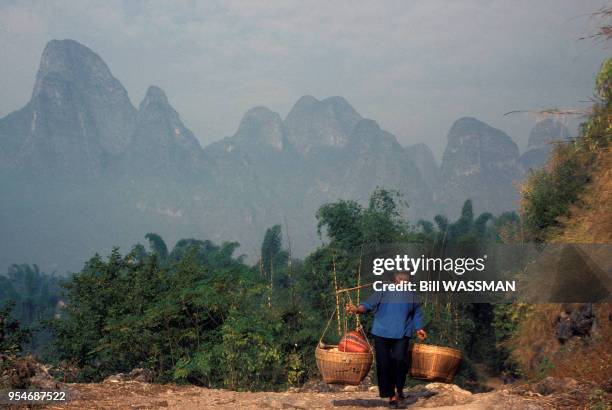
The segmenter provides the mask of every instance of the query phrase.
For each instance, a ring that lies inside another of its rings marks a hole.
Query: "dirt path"
[[[388,408],[386,401],[378,397],[376,391],[349,391],[320,393],[314,392],[286,392],[280,393],[260,392],[254,393],[202,388],[193,386],[159,385],[134,382],[118,382],[94,384],[72,384],[68,385],[79,397],[63,405],[55,405],[47,407],[53,409],[239,409],[327,409],[331,408],[346,409]],[[472,394],[456,386],[435,383],[407,392],[407,398],[400,408],[469,409],[480,410],[498,409],[529,410],[557,408],[550,399],[534,394],[519,394],[506,389],[488,393]]]

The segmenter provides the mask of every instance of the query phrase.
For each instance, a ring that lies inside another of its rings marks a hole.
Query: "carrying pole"
[[[337,291],[338,295],[340,293],[348,292],[372,286],[375,282],[370,282],[372,283],[369,283],[354,287],[340,289],[338,290]],[[385,283],[387,282],[382,282]]]
[[[342,337],[341,329],[340,312],[340,308],[338,288],[336,269],[335,258],[335,253],[332,253],[332,260],[333,272],[334,286],[336,301],[336,309],[337,323],[338,337]]]
[[[356,300],[357,302],[357,306],[359,306],[360,302],[360,297],[361,275],[362,262],[363,252],[363,245],[362,245],[360,253],[359,265],[357,275],[357,296]],[[360,328],[361,325],[360,320],[360,315],[356,315],[356,329]]]

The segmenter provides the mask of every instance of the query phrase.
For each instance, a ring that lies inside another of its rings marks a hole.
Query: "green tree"
[[[168,250],[166,244],[163,240],[158,234],[153,233],[149,233],[144,236],[149,242],[151,248],[158,256],[163,262],[168,256]]]
[[[261,268],[266,275],[269,275],[273,272],[277,272],[288,263],[288,252],[282,249],[282,234],[280,225],[275,225],[266,231],[261,247]]]
[[[5,303],[0,309],[0,353],[9,354],[18,354],[22,349],[24,344],[30,340],[31,335],[30,331],[21,327],[20,321],[12,317],[11,313],[14,307],[14,302],[10,301]]]

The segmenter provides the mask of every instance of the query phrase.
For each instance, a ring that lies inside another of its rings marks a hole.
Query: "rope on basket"
[[[337,322],[337,327],[338,333],[340,336],[341,332],[340,311],[339,304],[338,285],[337,280],[336,267],[335,258],[335,254],[336,253],[332,252],[332,260],[333,272],[334,286],[336,302]]]
[[[320,345],[321,347],[323,338],[327,331],[334,317],[334,315],[336,312],[336,310],[334,310],[331,315],[320,337],[319,342],[319,347]]]
[[[361,274],[362,263],[363,253],[363,243],[360,250],[359,267],[358,265],[357,280],[357,307],[360,303],[360,296]],[[356,323],[357,327],[361,327],[360,316],[356,315]],[[349,297],[350,299],[350,295],[349,293]]]

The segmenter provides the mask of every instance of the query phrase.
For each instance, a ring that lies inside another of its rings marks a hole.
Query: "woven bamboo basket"
[[[412,348],[411,359],[411,369],[410,373],[413,378],[451,383],[459,367],[462,357],[462,352],[455,348],[445,347],[415,343]]]
[[[321,373],[324,382],[330,384],[338,384],[359,385],[362,380],[368,375],[373,361],[373,352],[363,353],[341,352],[337,350],[337,346],[327,345],[319,345],[316,349],[315,354],[317,365]]]

